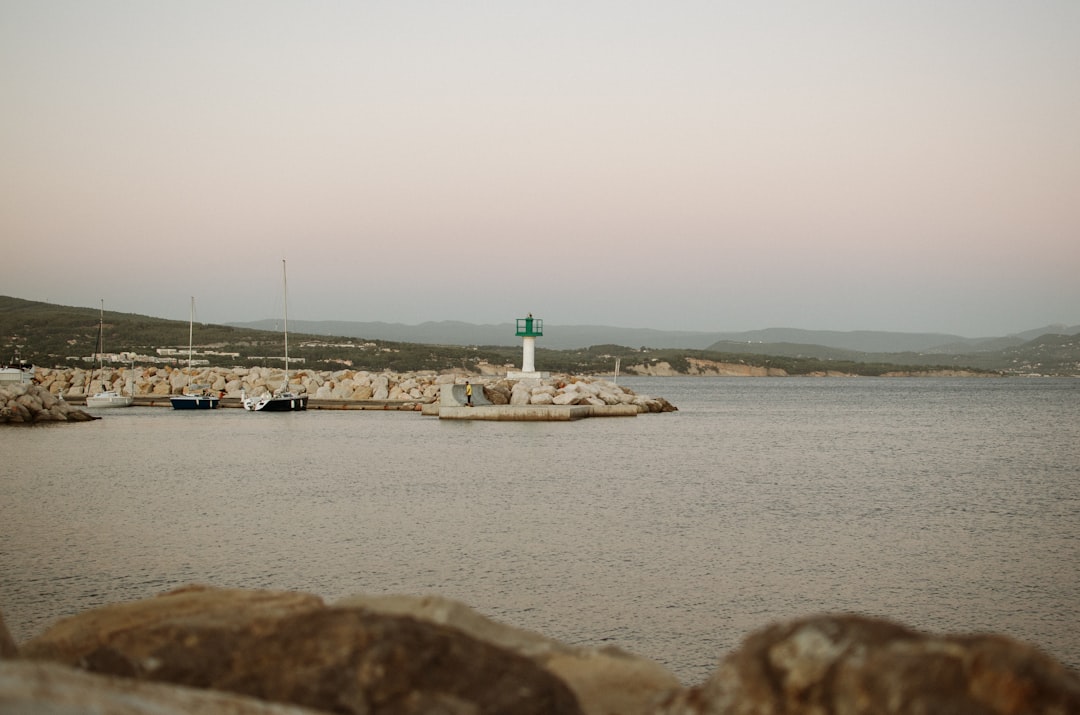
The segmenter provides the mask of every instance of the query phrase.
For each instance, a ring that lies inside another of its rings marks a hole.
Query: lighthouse
[[[507,377],[511,379],[536,378],[542,378],[549,377],[548,373],[537,372],[535,368],[535,338],[543,335],[543,320],[534,318],[530,312],[527,317],[516,319],[516,335],[523,338],[523,347],[522,368],[520,372],[509,372]]]

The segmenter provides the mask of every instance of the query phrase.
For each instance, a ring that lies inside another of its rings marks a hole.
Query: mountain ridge
[[[972,338],[944,333],[912,333],[867,330],[847,331],[814,330],[795,328],[770,328],[747,331],[685,331],[589,325],[555,325],[548,323],[537,343],[538,347],[565,350],[610,344],[630,347],[706,349],[731,349],[733,345],[743,344],[753,353],[753,345],[772,344],[810,345],[860,353],[900,353],[907,352],[947,355],[1001,350],[1016,346],[1045,334],[1071,335],[1080,333],[1080,325],[1053,324],[1010,335]],[[402,323],[347,321],[312,321],[290,320],[290,329],[303,333],[440,345],[487,345],[508,346],[521,344],[513,324],[476,324],[459,321],[430,321],[411,325]],[[271,330],[279,329],[280,321],[266,319],[258,321],[225,323],[232,327]]]
[[[607,326],[558,326],[549,324],[536,349],[552,370],[583,373],[607,368],[614,356],[622,356],[623,363],[668,361],[676,372],[687,372],[690,359],[781,367],[791,374],[844,369],[854,374],[879,374],[900,365],[990,371],[1011,375],[1080,375],[1080,326],[1052,325],[1001,338],[972,338],[936,333],[903,334],[880,331],[813,331],[790,329],[717,333],[618,328]],[[290,333],[297,336],[296,357],[334,369],[338,366],[361,366],[366,370],[446,369],[450,367],[516,364],[522,345],[511,324],[478,326],[458,321],[431,322],[415,326],[387,323],[345,323],[341,321],[290,321]],[[12,361],[55,365],[87,360],[93,355],[99,340],[99,308],[65,306],[0,296],[0,345]],[[189,343],[189,322],[128,313],[104,311],[106,342],[117,353],[128,351],[147,356],[147,362],[158,362],[163,348],[179,349]],[[243,324],[199,324],[198,335],[209,359],[243,365],[263,363],[281,347],[281,324],[269,319],[250,329]],[[910,348],[896,353],[853,348],[877,348],[887,339],[886,348]],[[787,337],[820,343],[760,341]],[[845,348],[821,345],[828,342],[852,346]]]

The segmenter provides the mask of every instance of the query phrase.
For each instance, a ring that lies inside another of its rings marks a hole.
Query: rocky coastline
[[[895,622],[852,615],[823,615],[769,625],[749,635],[735,651],[719,658],[716,670],[702,683],[687,687],[661,665],[619,649],[572,646],[489,619],[462,604],[436,596],[352,596],[330,604],[309,593],[230,589],[192,585],[139,601],[111,604],[63,619],[20,645],[13,641],[0,616],[0,714],[43,715],[54,713],[280,715],[343,713],[350,715],[477,715],[482,714],[698,715],[906,713],[1059,714],[1080,712],[1080,676],[1033,647],[998,635],[937,635],[915,631]]]
[[[796,377],[782,368],[741,363],[723,362],[694,358],[686,358],[687,368],[683,371],[678,371],[670,363],[663,361],[628,366],[625,370],[628,374],[658,377],[689,376],[732,377]],[[944,368],[928,370],[924,369],[891,371],[882,373],[880,377],[1002,377],[1002,373],[959,369]],[[798,375],[802,377],[860,377],[856,373],[837,370],[822,370]]]

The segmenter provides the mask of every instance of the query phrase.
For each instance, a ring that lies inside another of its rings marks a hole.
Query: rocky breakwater
[[[589,715],[788,715],[919,714],[1063,714],[1080,712],[1080,676],[1030,646],[995,635],[941,636],[917,632],[895,623],[856,616],[820,616],[771,625],[750,635],[703,684],[687,687],[662,666],[616,648],[575,647],[486,618],[459,603],[434,596],[355,596],[329,604],[313,594],[188,586],[150,599],[106,606],[64,619],[22,645],[14,643],[0,620],[0,714],[107,713],[114,715],[209,713],[247,715],[335,713],[374,715],[584,714]]]
[[[590,405],[594,406],[617,405],[632,405],[641,413],[656,413],[677,411],[676,407],[663,398],[636,394],[633,390],[606,380],[565,376],[541,380],[527,380],[513,381],[504,379],[483,383],[484,396],[493,404],[525,405]]]
[[[68,404],[45,388],[35,384],[18,383],[9,385],[0,385],[0,424],[31,424],[49,422],[81,422],[97,419],[84,411]]]
[[[350,370],[324,371],[301,369],[289,373],[289,389],[317,400],[370,401],[424,404],[438,401],[442,385],[468,379],[484,390],[485,397],[494,404],[529,405],[614,405],[618,404],[633,405],[641,412],[668,412],[677,409],[663,398],[639,395],[628,388],[605,380],[562,375],[544,379],[517,380],[460,373],[411,372],[401,373]],[[36,369],[35,381],[52,394],[77,399],[104,389],[113,389],[125,394],[166,397],[192,389],[204,389],[230,397],[240,397],[242,392],[253,396],[283,388],[285,377],[283,370],[268,368],[203,368],[188,372],[178,367],[124,368],[95,374],[79,368]]]

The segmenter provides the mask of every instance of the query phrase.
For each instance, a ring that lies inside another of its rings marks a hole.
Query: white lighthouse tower
[[[511,379],[544,378],[548,377],[550,373],[537,372],[535,368],[535,338],[543,335],[543,320],[534,318],[530,312],[527,317],[516,319],[516,335],[523,337],[523,349],[522,368],[520,372],[509,371],[507,377]]]

